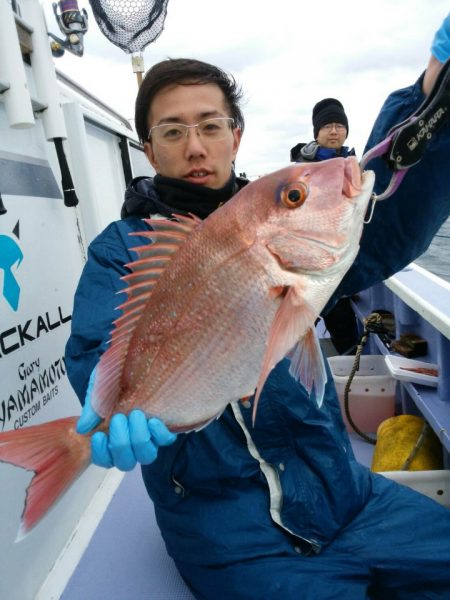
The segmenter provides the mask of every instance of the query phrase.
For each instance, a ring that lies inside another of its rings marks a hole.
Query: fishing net
[[[154,41],[162,33],[167,10],[168,0],[89,0],[94,16],[101,31],[112,43],[119,47],[127,53],[141,52],[146,46]]]

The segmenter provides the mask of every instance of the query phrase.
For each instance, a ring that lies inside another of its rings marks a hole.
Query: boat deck
[[[152,504],[147,495],[139,468],[125,475],[64,591],[60,600],[195,600],[179,574],[172,559],[168,555],[155,520]],[[352,443],[358,460],[364,464],[370,465],[373,447],[351,433]]]
[[[154,516],[153,507],[146,492],[142,479],[140,469],[137,468],[126,474],[111,501],[90,542],[62,595],[60,600],[190,600],[194,599],[178,572],[173,561],[168,555]]]

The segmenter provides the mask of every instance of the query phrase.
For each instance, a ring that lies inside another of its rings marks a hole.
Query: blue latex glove
[[[95,432],[91,439],[92,462],[98,466],[109,468],[114,466],[120,470],[125,471],[132,470],[138,462],[142,464],[150,464],[157,458],[158,447],[172,444],[177,438],[176,434],[169,431],[162,421],[154,417],[147,420],[145,413],[135,408],[128,416],[118,413],[113,416],[109,425],[109,436],[103,432]],[[82,413],[76,427],[78,433],[85,434],[97,426],[103,419],[91,408],[91,398],[95,377],[95,368],[90,377]]]
[[[450,12],[445,19],[436,33],[433,40],[431,48],[431,52],[441,63],[445,63],[450,56]]]
[[[96,368],[94,368],[90,376],[86,393],[84,406],[83,406],[81,415],[76,426],[76,431],[81,434],[85,434],[92,430],[100,423],[102,419],[91,407],[91,398],[95,380]]]

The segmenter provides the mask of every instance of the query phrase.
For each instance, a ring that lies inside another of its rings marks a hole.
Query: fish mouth
[[[361,171],[358,165],[352,164],[352,168],[347,171],[343,184],[342,195],[350,202],[354,205],[354,214],[349,227],[351,231],[359,233],[363,225],[362,221],[367,209],[369,202],[372,197],[372,192],[375,180],[375,176],[373,171]],[[335,252],[339,248],[345,249],[351,242],[340,244],[338,238],[338,244],[329,243],[327,238],[318,238],[318,232],[312,233],[302,230],[294,230],[291,235],[296,238],[300,238],[322,250]],[[343,233],[342,236],[345,240],[348,236]]]
[[[347,262],[346,256],[349,255],[349,263],[353,262],[354,258],[353,254],[347,251],[352,248],[349,243],[339,248],[339,252],[336,252],[336,247],[326,245],[319,243],[315,239],[302,237],[302,241],[306,244],[310,245],[310,249],[305,247],[305,257],[311,250],[311,246],[316,248],[317,250],[321,250],[322,258],[326,258],[326,266],[322,265],[314,264],[314,266],[303,264],[296,265],[288,262],[274,251],[268,249],[273,258],[277,263],[281,270],[298,275],[307,275],[312,277],[316,275],[319,277],[323,276],[323,271],[326,270],[327,274],[331,275],[336,271],[341,270],[343,263]]]
[[[271,248],[267,248],[273,258],[277,263],[281,270],[296,275],[306,275],[309,277],[322,277],[325,271],[329,277],[336,272],[342,271],[345,272],[355,259],[357,252],[358,246],[349,241],[338,247],[318,241],[317,239],[311,237],[301,236],[303,250],[301,264],[294,264],[278,253]],[[314,257],[311,264],[311,256],[314,252]],[[296,259],[299,259],[300,253]]]
[[[315,236],[306,235],[301,231],[296,231],[291,234],[291,238],[292,237],[296,239],[300,239],[305,242],[311,243],[319,249],[332,252],[336,252],[336,248],[344,248],[344,246],[338,246],[331,244],[329,244],[321,240],[318,240]]]
[[[292,245],[296,247],[295,257],[288,257],[276,244],[268,243],[266,248],[281,270],[295,274],[306,274],[310,275],[317,269],[319,275],[326,263],[326,269],[331,273],[335,267],[339,269],[343,259],[352,247],[352,241],[347,241],[340,245],[335,245],[324,242],[309,234],[305,235],[300,231],[296,231],[284,236],[283,242],[286,244],[292,239]]]

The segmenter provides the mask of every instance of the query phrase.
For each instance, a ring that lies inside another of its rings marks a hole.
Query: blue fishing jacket
[[[302,385],[290,377],[286,358],[269,375],[261,395],[255,427],[251,425],[252,400],[232,402],[218,419],[199,432],[179,435],[172,447],[160,448],[156,462],[142,468],[145,484],[154,504],[157,519],[169,552],[174,557],[189,582],[186,565],[214,567],[233,565],[254,557],[315,556],[325,551],[370,504],[376,490],[394,490],[397,495],[411,492],[375,474],[356,462],[344,426],[330,369],[322,408],[311,401]],[[371,222],[364,229],[359,254],[330,302],[329,307],[342,295],[351,295],[389,277],[423,253],[450,212],[450,188],[446,175],[448,164],[443,148],[450,143],[450,127],[446,126],[435,137],[422,161],[409,171],[395,196],[377,206]],[[89,376],[105,347],[121,296],[115,293],[124,287],[119,277],[128,271],[123,265],[135,259],[129,248],[138,245],[140,240],[127,234],[145,229],[141,218],[129,216],[108,226],[90,245],[88,258],[75,296],[71,335],[66,348],[67,374],[82,403]],[[413,86],[397,91],[387,99],[374,126],[367,147],[372,147],[386,136],[389,129],[412,114],[424,100],[420,81]],[[150,178],[134,180],[127,194],[134,204],[157,197]],[[376,170],[376,192],[384,191],[392,174],[382,160],[375,160],[367,166]],[[390,523],[372,544],[388,547],[395,537],[395,523]],[[255,598],[267,597],[254,581]]]

